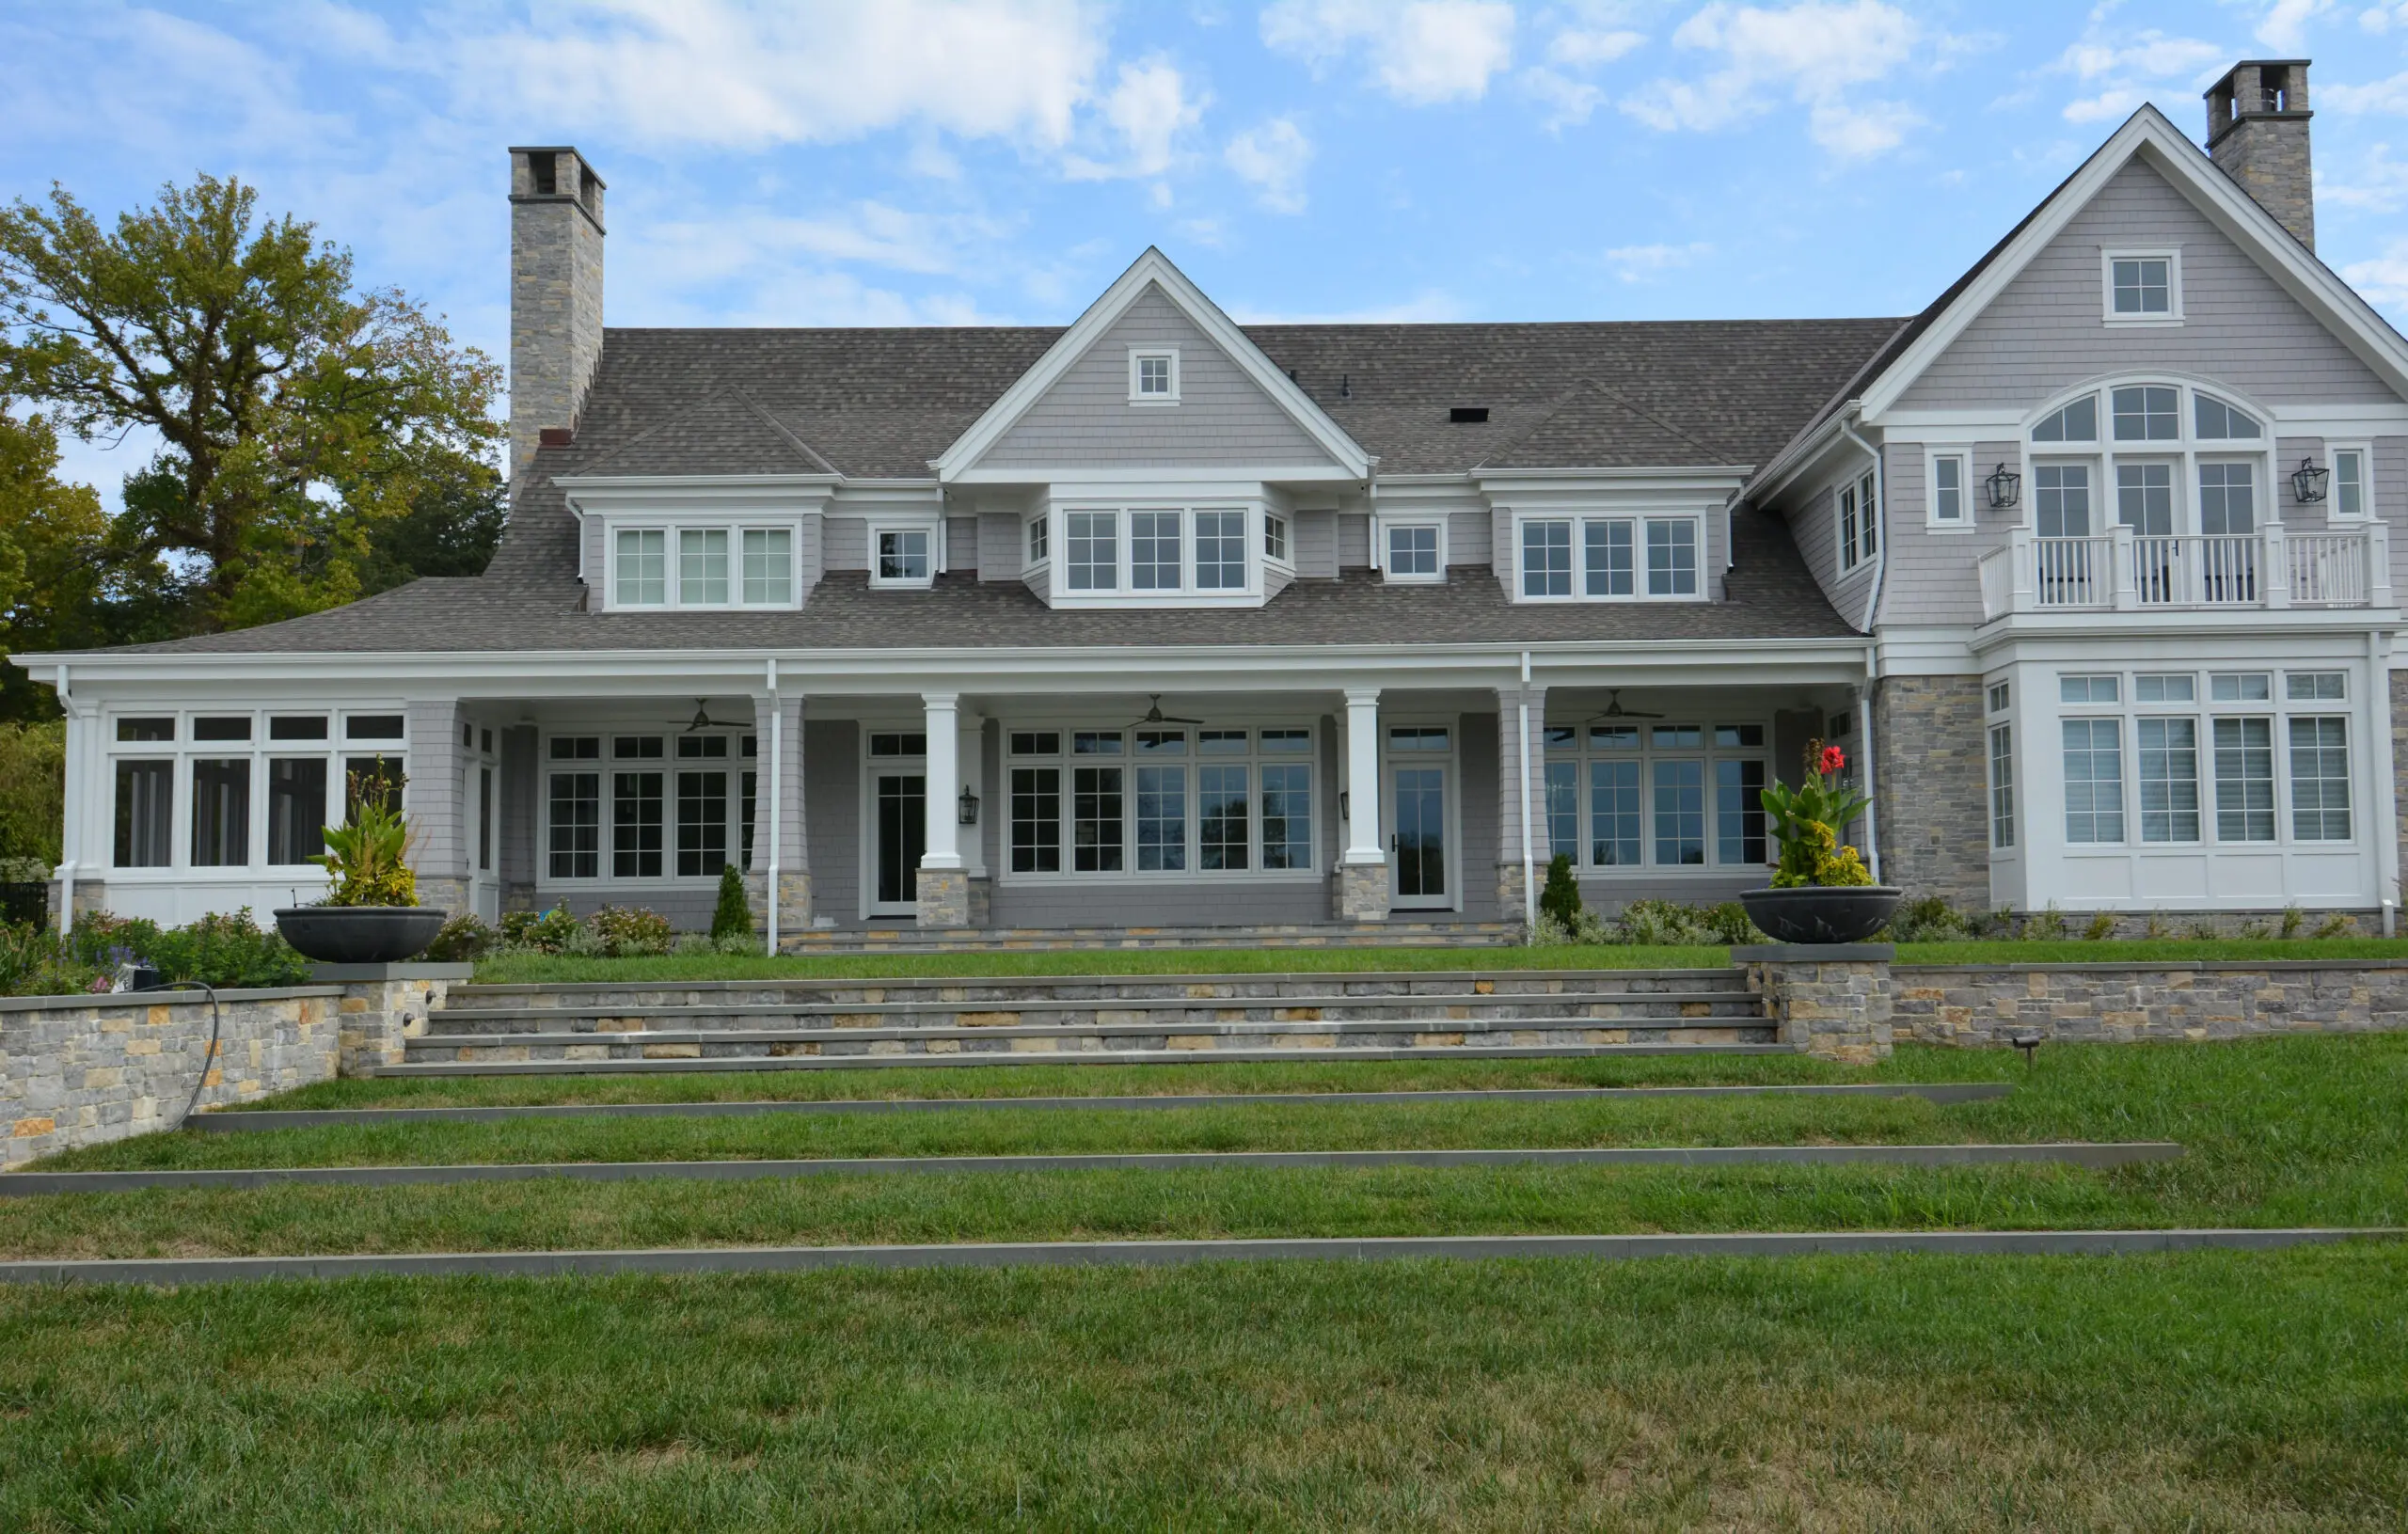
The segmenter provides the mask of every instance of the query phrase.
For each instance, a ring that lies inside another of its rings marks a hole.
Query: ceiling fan
[[[1666,718],[1660,714],[1638,710],[1626,710],[1620,703],[1619,696],[1621,689],[1609,689],[1609,701],[1608,708],[1589,721],[1626,720],[1653,720]]]
[[[736,728],[736,721],[721,721],[713,720],[707,713],[707,700],[697,699],[698,707],[684,733],[690,734],[712,728]]]
[[[1160,707],[1159,701],[1161,694],[1149,694],[1149,706],[1145,716],[1123,728],[1141,728],[1166,725],[1201,725],[1207,722],[1200,720],[1164,715]]]

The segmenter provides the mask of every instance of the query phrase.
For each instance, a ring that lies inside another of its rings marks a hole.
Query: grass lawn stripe
[[[152,1188],[250,1188],[292,1184],[370,1187],[558,1178],[600,1182],[659,1179],[721,1180],[783,1177],[915,1174],[932,1175],[1104,1170],[1180,1171],[1204,1168],[1448,1167],[1484,1165],[1817,1165],[1854,1164],[1942,1166],[2017,1162],[2056,1162],[2098,1169],[2178,1158],[2178,1145],[2159,1142],[2111,1144],[1639,1147],[1126,1154],[1055,1156],[837,1158],[800,1160],[665,1161],[350,1167],[305,1167],[126,1172],[30,1172],[0,1178],[0,1197],[120,1192]]]
[[[2354,1242],[2265,1252],[2201,1251],[2106,1260],[1926,1256],[1729,1259],[1247,1264],[542,1280],[460,1278],[156,1289],[61,1286],[0,1289],[0,1526],[40,1534],[96,1528],[543,1530],[1143,1528],[2155,1528],[2397,1530],[2408,1500],[2406,1243]]]
[[[903,1270],[1039,1266],[1164,1266],[1209,1262],[1468,1260],[1549,1258],[1636,1260],[1685,1257],[1786,1258],[1810,1256],[1931,1253],[2000,1257],[2117,1257],[2218,1249],[2260,1251],[2350,1241],[2394,1241],[2408,1231],[2291,1228],[2019,1231],[1820,1231],[1809,1232],[1063,1242],[398,1255],[0,1263],[0,1284],[102,1283],[161,1285],[291,1280],[341,1280],[374,1276],[596,1277],[622,1274],[707,1274],[816,1272],[843,1268]]]

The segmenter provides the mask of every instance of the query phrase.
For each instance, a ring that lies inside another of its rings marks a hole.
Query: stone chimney
[[[573,147],[514,147],[509,150],[512,166],[510,413],[510,478],[514,496],[537,448],[546,438],[563,442],[574,429],[601,352],[604,320],[604,182]]]
[[[2208,150],[2214,162],[2311,251],[2315,243],[2310,147],[2309,59],[2242,60],[2205,94],[2209,111]]]

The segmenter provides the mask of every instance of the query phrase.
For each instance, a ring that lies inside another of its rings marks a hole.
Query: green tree
[[[104,577],[102,548],[109,528],[98,497],[91,487],[60,482],[56,475],[57,441],[50,423],[40,415],[18,419],[0,396],[0,649],[10,655],[106,643],[99,611]],[[17,720],[52,719],[59,714],[54,694],[17,667],[0,668],[0,717]]]
[[[418,568],[392,551],[430,548],[424,536],[378,542],[386,525],[452,521],[489,519],[497,475],[488,459],[502,432],[492,413],[501,372],[477,350],[456,346],[440,322],[396,290],[357,290],[351,256],[290,215],[262,217],[253,187],[204,175],[188,187],[165,186],[155,206],[121,214],[107,229],[58,185],[43,206],[20,199],[0,213],[0,387],[51,407],[59,425],[87,438],[148,427],[163,440],[159,456],[128,481],[124,510],[108,531],[108,563],[130,637],[246,626],[339,605]]]

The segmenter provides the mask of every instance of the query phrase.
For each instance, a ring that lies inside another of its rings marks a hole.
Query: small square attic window
[[[1129,357],[1129,399],[1132,403],[1155,404],[1177,404],[1180,397],[1179,352],[1170,349],[1133,350]]]

